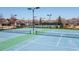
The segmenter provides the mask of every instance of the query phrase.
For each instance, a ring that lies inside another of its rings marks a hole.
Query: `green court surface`
[[[31,39],[33,36],[33,34],[27,34],[25,35],[16,37],[2,42],[0,42],[0,50],[3,50],[12,46],[22,42],[22,41]]]

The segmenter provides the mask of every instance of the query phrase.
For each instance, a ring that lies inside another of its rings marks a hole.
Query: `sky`
[[[72,18],[79,17],[79,7],[39,7],[41,8],[37,10],[36,8],[35,13],[35,18],[39,19],[40,17],[48,19],[47,13],[48,14],[52,14],[51,19],[55,19],[59,16],[61,16],[63,18]],[[32,19],[32,10],[28,10],[27,7],[0,7],[0,15],[3,15],[4,18],[9,18],[12,16],[10,15],[15,15],[15,14],[18,16],[15,16],[19,19]],[[33,7],[32,6],[32,8],[33,8]]]

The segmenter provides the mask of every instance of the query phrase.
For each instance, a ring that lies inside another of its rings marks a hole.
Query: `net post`
[[[37,31],[35,31],[35,32],[37,36]]]
[[[31,31],[30,29],[30,33],[31,35]]]

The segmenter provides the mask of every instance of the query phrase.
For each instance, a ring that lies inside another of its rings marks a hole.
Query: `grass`
[[[20,36],[10,39],[6,41],[0,42],[0,51],[1,51],[12,46],[22,42],[23,41],[31,39],[33,36],[32,34],[28,34],[26,35]]]

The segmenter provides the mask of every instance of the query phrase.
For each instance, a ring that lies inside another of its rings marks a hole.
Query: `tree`
[[[58,17],[58,22],[59,28],[63,28],[63,25],[61,16]]]
[[[3,23],[3,18],[4,20],[3,15],[3,14],[0,14],[0,24]]]
[[[17,21],[16,16],[18,15],[14,14],[16,15],[11,15],[11,24],[16,25],[16,19]]]
[[[42,25],[42,18],[40,18],[40,22],[39,20],[40,25]]]

